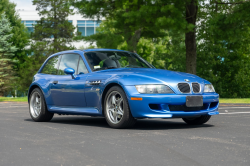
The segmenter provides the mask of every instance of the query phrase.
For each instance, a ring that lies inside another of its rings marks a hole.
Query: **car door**
[[[59,64],[57,76],[52,80],[51,89],[50,87],[51,96],[53,103],[54,106],[61,107],[86,107],[86,101],[84,92],[84,88],[86,80],[88,73],[87,69],[85,71],[83,67],[87,68],[83,62],[82,64],[82,59],[80,55],[75,53],[68,53],[70,54],[65,54],[61,55],[60,63]],[[72,79],[71,75],[67,75],[63,72],[65,68],[72,68],[75,70],[76,78]],[[80,65],[80,67],[77,66]]]
[[[41,71],[38,73],[39,75],[42,79],[40,79],[40,83],[39,83],[42,88],[43,86],[44,95],[46,102],[46,103],[48,106],[53,105],[53,101],[51,97],[51,92],[50,90],[54,80],[57,78],[58,67],[60,60],[60,55],[56,55],[51,57],[50,56],[50,60],[49,58],[46,63],[43,67]]]

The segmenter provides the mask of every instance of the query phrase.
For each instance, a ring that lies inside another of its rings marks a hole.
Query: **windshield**
[[[91,67],[92,71],[102,70],[116,68],[152,68],[152,66],[147,62],[135,54],[134,53],[115,51],[98,51],[94,52],[89,52],[85,53],[85,56],[88,62],[90,67]]]

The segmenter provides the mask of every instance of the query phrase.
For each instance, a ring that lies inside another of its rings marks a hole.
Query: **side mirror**
[[[64,71],[64,73],[72,76],[72,79],[75,79],[76,77],[74,73],[75,73],[75,70],[71,68],[65,68]]]

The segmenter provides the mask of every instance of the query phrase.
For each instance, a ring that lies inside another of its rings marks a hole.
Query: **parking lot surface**
[[[207,124],[198,126],[193,126],[187,125],[180,119],[148,119],[138,120],[134,128],[128,129],[113,129],[109,127],[104,118],[99,117],[79,116],[63,116],[55,115],[53,119],[49,122],[33,122],[29,115],[27,103],[0,102],[0,166],[10,165],[21,166],[41,166],[49,165],[68,166],[73,165],[100,166],[105,165],[109,166],[138,165],[148,166],[157,165],[186,166],[195,165],[213,166],[217,165],[226,166],[250,166],[250,105],[234,104],[221,104],[219,111],[220,115],[213,116]]]

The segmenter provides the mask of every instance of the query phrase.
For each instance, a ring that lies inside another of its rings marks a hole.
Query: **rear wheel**
[[[194,118],[182,118],[187,124],[194,125],[200,125],[205,123],[208,122],[211,117],[210,115],[202,115],[202,116]]]
[[[54,114],[48,111],[47,109],[43,95],[40,89],[39,88],[35,88],[31,93],[31,94],[29,98],[29,109],[30,115],[33,120],[37,122],[41,122],[50,121],[53,117]]]
[[[130,111],[126,95],[123,90],[123,89],[118,86],[113,86],[115,87],[111,87],[106,94],[104,102],[104,112],[106,120],[109,125],[114,128],[127,128],[133,126],[136,122],[136,120],[132,115]]]

